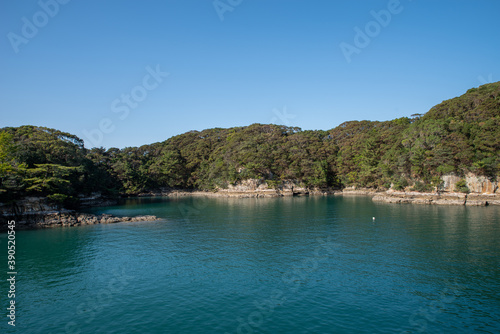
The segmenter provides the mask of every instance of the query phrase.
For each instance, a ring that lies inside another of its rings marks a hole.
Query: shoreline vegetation
[[[406,192],[389,190],[385,191],[379,191],[372,189],[348,189],[338,190],[330,189],[314,190],[303,189],[293,192],[283,192],[272,189],[270,190],[253,190],[206,192],[200,191],[178,190],[173,190],[164,192],[160,191],[139,194],[138,197],[153,197],[157,196],[162,197],[182,197],[193,196],[216,197],[241,198],[265,198],[295,196],[371,196],[373,201],[400,204],[422,204],[445,205],[458,205],[477,206],[500,205],[500,194],[490,193],[467,193],[469,194],[454,192],[420,192],[410,191]]]
[[[209,129],[201,131],[192,131],[172,137],[162,142],[137,147],[117,148],[85,148],[83,140],[74,135],[54,129],[29,125],[0,128],[0,208],[3,216],[19,215],[19,207],[31,198],[39,198],[50,207],[51,213],[77,214],[82,207],[131,196],[187,196],[266,197],[308,195],[371,195],[375,202],[458,205],[500,205],[500,81],[470,89],[461,96],[444,101],[423,114],[417,114],[388,121],[348,121],[330,130],[303,130],[297,127],[269,124],[254,124],[242,127]],[[89,221],[106,221],[109,217],[80,218]],[[66,225],[77,224],[79,217],[64,220]]]
[[[309,191],[308,189],[298,188],[282,191],[271,189],[244,189],[238,188],[227,191],[210,192],[206,191],[171,189],[166,189],[139,194],[132,197],[163,197],[167,198],[192,197],[239,198],[268,198],[302,196],[370,196],[373,201],[397,204],[457,205],[477,206],[500,205],[500,194],[472,193],[467,194],[454,192],[407,192],[390,190],[386,191],[379,191],[372,189],[345,189],[341,190],[327,189]],[[47,197],[28,197],[11,205],[0,204],[0,216],[2,220],[0,231],[3,231],[8,220],[15,220],[17,229],[33,229],[76,226],[128,222],[148,222],[166,219],[152,215],[143,215],[131,217],[119,217],[108,214],[93,214],[58,208]],[[86,207],[115,205],[118,201],[97,197],[87,199]]]

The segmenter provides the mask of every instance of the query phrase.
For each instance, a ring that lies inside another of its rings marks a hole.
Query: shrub
[[[470,191],[468,187],[465,179],[463,179],[455,183],[455,187],[456,191],[458,191],[464,193],[469,193]]]
[[[443,190],[444,182],[440,177],[436,176],[432,178],[431,185],[435,187],[438,191],[442,191]]]
[[[417,181],[411,189],[413,191],[424,192],[428,192],[433,190],[433,186],[429,184],[427,184],[423,182]]]
[[[273,180],[269,179],[267,180],[266,181],[266,182],[269,188],[277,189],[280,184],[282,183],[281,180],[277,179],[279,180]]]
[[[398,190],[402,190],[406,187],[408,186],[408,182],[405,178],[401,178],[395,182],[393,186],[393,189]]]

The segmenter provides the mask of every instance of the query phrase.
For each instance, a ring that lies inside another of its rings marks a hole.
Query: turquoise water
[[[17,232],[17,250],[16,329],[9,327],[4,314],[0,329],[2,333],[427,333],[500,333],[500,207],[481,207],[402,205],[374,203],[367,197],[295,197],[268,199],[209,199],[199,198],[130,200],[119,206],[97,208],[92,211],[124,215],[153,214],[166,219],[160,221],[88,226]],[[0,282],[2,309],[7,307],[7,281]],[[6,237],[3,233],[0,245],[5,251]],[[6,264],[6,252],[2,251],[2,261]]]

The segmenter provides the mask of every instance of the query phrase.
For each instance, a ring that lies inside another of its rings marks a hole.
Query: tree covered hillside
[[[43,195],[65,205],[76,203],[78,196],[99,192],[109,196],[120,194],[133,194],[162,187],[192,189],[213,190],[250,178],[264,179],[271,187],[279,186],[282,182],[291,180],[309,187],[340,187],[353,186],[383,188],[393,187],[399,190],[411,184],[417,190],[428,190],[441,184],[441,176],[448,173],[462,176],[470,172],[494,179],[500,176],[500,82],[471,89],[462,96],[445,101],[434,107],[423,116],[405,117],[389,121],[349,121],[327,131],[305,131],[295,127],[261,124],[225,129],[218,128],[184,133],[160,143],[122,149],[84,148],[82,140],[73,135],[52,129],[33,126],[0,128],[0,201],[4,202],[28,195]]]

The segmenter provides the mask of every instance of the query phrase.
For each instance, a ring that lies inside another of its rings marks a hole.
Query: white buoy
[[[373,221],[375,221],[375,217],[372,217]]]

